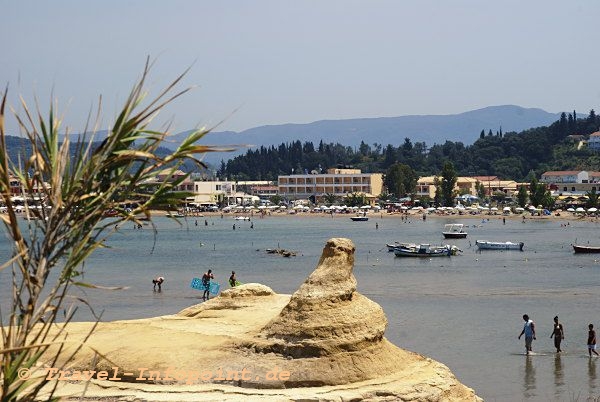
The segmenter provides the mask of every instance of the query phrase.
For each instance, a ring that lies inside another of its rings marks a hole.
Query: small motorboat
[[[575,253],[600,253],[600,246],[591,246],[572,244],[572,245]]]
[[[449,256],[456,255],[460,250],[455,246],[446,245],[440,246],[433,246],[429,244],[421,244],[417,246],[410,246],[406,247],[402,245],[394,248],[394,254],[399,257],[436,257]]]
[[[523,251],[524,242],[499,242],[483,240],[476,240],[475,245],[481,250],[487,249],[492,250],[516,250]]]
[[[366,216],[362,215],[359,215],[349,218],[353,221],[368,221],[369,218]]]
[[[399,246],[408,247],[416,247],[419,245],[412,243],[407,243],[393,242],[395,243],[390,243],[386,244],[386,246],[388,250],[388,252],[393,252],[395,247],[401,247]]]
[[[468,233],[464,231],[464,225],[462,224],[446,224],[442,233],[445,239],[446,238],[452,238],[456,239],[461,238],[466,238]]]
[[[250,217],[246,216],[237,216],[233,218],[236,220],[241,221],[250,221]]]

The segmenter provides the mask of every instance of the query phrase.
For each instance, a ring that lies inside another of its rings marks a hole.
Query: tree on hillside
[[[530,183],[529,196],[531,204],[536,207],[543,204],[544,198],[546,191],[546,185],[543,183],[539,183],[537,179],[533,178]]]
[[[519,206],[523,208],[526,206],[528,197],[527,188],[526,190],[525,186],[520,186],[517,195],[517,202]]]
[[[457,175],[452,162],[446,161],[444,164],[441,174],[441,183],[440,183],[442,195],[442,202],[443,206],[454,206],[454,188],[456,184],[457,180]]]
[[[367,200],[364,194],[354,192],[356,193],[352,193],[348,194],[344,197],[344,204],[351,207],[360,207],[367,204]]]
[[[443,201],[442,191],[440,183],[441,183],[441,179],[437,176],[435,176],[434,179],[434,184],[435,190],[434,199],[433,201],[435,206],[441,206]]]
[[[389,193],[394,194],[397,198],[401,198],[407,195],[415,192],[417,179],[417,174],[407,165],[399,163],[396,163],[389,168],[385,174],[384,183]]]
[[[475,185],[477,196],[480,200],[484,200],[485,198],[485,187],[482,182],[477,181]]]
[[[586,195],[588,199],[586,202],[586,207],[589,208],[593,208],[591,207],[597,208],[599,203],[599,195],[594,187],[592,190],[586,193]]]
[[[322,199],[322,201],[326,204],[324,205],[330,206],[335,204],[338,202],[338,198],[335,194],[329,193],[325,193]]]

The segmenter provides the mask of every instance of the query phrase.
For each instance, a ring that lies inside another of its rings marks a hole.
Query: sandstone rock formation
[[[396,347],[384,338],[387,321],[381,307],[356,291],[356,280],[352,274],[355,247],[349,239],[332,239],[327,242],[317,268],[292,296],[278,295],[265,285],[249,284],[226,290],[220,296],[182,311],[176,315],[140,320],[101,323],[87,343],[91,347],[79,353],[74,361],[68,363],[71,369],[110,369],[116,365],[124,376],[122,383],[94,380],[88,387],[86,395],[95,399],[130,400],[137,398],[147,400],[313,400],[318,401],[363,400],[458,401],[480,400],[471,389],[458,382],[447,367],[432,360]],[[163,374],[170,368],[185,370],[229,370],[233,372],[252,372],[251,376],[222,380],[194,378],[190,381],[177,381],[172,378],[145,374],[144,381],[123,374],[130,372],[137,376],[140,366]],[[90,323],[75,323],[69,328],[70,340],[82,339],[90,327]],[[59,394],[78,394],[83,385],[73,382],[60,384]],[[287,374],[268,378],[274,371]],[[103,357],[98,359],[93,350],[99,351]]]

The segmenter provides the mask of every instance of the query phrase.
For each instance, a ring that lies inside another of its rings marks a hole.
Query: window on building
[[[576,192],[575,187],[571,187],[571,191],[574,192],[575,190]]]

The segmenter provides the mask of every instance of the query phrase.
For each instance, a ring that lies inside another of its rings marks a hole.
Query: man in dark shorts
[[[202,279],[202,283],[204,288],[203,297],[204,301],[209,299],[210,289],[210,283],[211,279],[214,279],[212,272],[213,271],[209,269],[206,273],[203,274]]]

